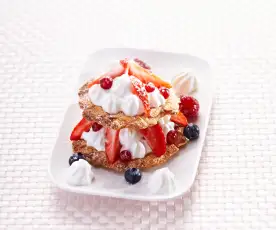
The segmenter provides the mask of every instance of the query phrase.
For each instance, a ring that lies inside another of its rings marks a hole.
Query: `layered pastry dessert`
[[[197,139],[199,135],[199,129],[197,125],[190,123],[189,125],[187,119],[198,117],[199,105],[198,100],[186,94],[194,91],[196,86],[194,78],[190,77],[187,73],[177,76],[172,83],[166,81],[154,74],[150,67],[142,61],[138,59],[125,59],[118,61],[117,67],[106,73],[96,78],[85,83],[79,90],[79,104],[83,116],[73,130],[70,137],[74,154],[69,160],[70,165],[79,160],[85,160],[94,167],[101,167],[125,173],[125,177],[128,182],[133,184],[138,182],[141,178],[141,171],[164,164],[177,154],[180,148],[184,146],[191,140]],[[184,95],[180,95],[182,90]],[[85,165],[83,162],[79,165]]]

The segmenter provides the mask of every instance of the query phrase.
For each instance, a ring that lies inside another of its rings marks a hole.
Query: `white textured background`
[[[0,229],[53,229],[57,230],[70,229],[174,229],[203,230],[228,229],[276,229],[276,39],[276,0],[258,1],[168,1],[167,5],[159,1],[1,1],[0,6],[0,204]],[[190,192],[184,197],[167,202],[136,202],[124,200],[76,195],[62,192],[50,183],[47,173],[47,161],[67,102],[73,92],[72,82],[78,75],[87,55],[97,49],[118,46],[157,49],[167,51],[190,53],[205,58],[212,64],[216,82],[216,90],[209,128],[196,180]]]

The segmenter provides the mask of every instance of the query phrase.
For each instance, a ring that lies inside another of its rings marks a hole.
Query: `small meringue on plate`
[[[174,192],[176,188],[176,180],[174,174],[169,170],[170,169],[166,167],[157,170],[149,177],[148,184],[148,188],[151,194],[155,194],[160,193],[158,194],[170,193]]]
[[[78,159],[80,160],[76,161],[68,168],[66,181],[69,185],[78,186],[84,186],[89,185],[91,184],[94,177],[94,174],[92,170],[91,171],[91,166],[87,161],[83,159]]]
[[[186,71],[188,72],[183,72],[179,74],[172,79],[172,85],[175,92],[177,96],[184,95],[189,95],[196,91],[198,83],[196,78],[194,74],[190,71]]]

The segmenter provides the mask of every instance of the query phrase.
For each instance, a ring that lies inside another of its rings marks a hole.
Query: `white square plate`
[[[190,188],[194,181],[202,150],[207,128],[212,101],[212,91],[213,85],[209,66],[207,62],[196,57],[185,54],[168,53],[155,51],[120,48],[106,49],[100,50],[92,54],[88,59],[84,69],[79,78],[78,87],[82,85],[85,81],[93,76],[97,76],[110,68],[110,63],[114,63],[114,60],[118,60],[127,57],[132,58],[137,57],[143,60],[151,66],[154,73],[161,76],[165,79],[170,80],[174,76],[188,68],[192,70],[199,81],[198,91],[194,96],[200,101],[200,117],[196,122],[200,129],[200,138],[194,142],[190,142],[186,147],[180,150],[178,155],[161,167],[168,167],[175,175],[177,182],[176,190],[170,193],[154,195],[149,193],[147,187],[147,183],[149,176],[154,169],[144,172],[141,181],[134,185],[130,185],[125,182],[123,174],[119,174],[103,169],[93,169],[95,176],[94,182],[89,186],[74,187],[67,184],[65,178],[68,166],[68,160],[72,153],[71,144],[69,137],[73,128],[81,118],[81,111],[78,106],[76,97],[74,102],[68,107],[66,112],[50,159],[49,168],[50,177],[55,184],[62,189],[73,192],[87,194],[138,200],[164,200],[173,198],[182,195]]]

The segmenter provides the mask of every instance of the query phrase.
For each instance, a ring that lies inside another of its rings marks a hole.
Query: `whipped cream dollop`
[[[121,129],[119,135],[119,139],[122,146],[120,151],[127,150],[131,152],[132,156],[133,159],[138,158],[144,158],[147,153],[151,151],[149,147],[145,141],[143,140],[141,135],[135,130],[124,128],[125,129]]]
[[[105,135],[104,128],[101,128],[99,131],[95,132],[91,129],[90,128],[89,132],[83,132],[81,138],[85,140],[87,142],[87,146],[91,146],[98,150],[99,151],[104,151],[105,149]]]
[[[174,78],[172,81],[172,85],[175,92],[177,96],[184,95],[188,95],[196,91],[197,87],[197,80],[195,76],[192,72],[184,72],[174,77]]]
[[[94,177],[94,174],[91,169],[91,165],[85,160],[83,159],[79,159],[79,160],[74,162],[68,169],[67,173],[67,177],[66,180],[69,185],[78,186],[83,186],[91,184]]]
[[[174,174],[169,170],[170,169],[166,167],[157,170],[149,177],[148,184],[148,188],[151,194],[152,193],[154,194],[159,193],[170,193],[175,191],[176,187],[176,180]]]
[[[169,115],[165,115],[167,116],[162,117],[158,122],[162,128],[163,131],[166,137],[167,133],[171,130],[174,130],[174,122],[170,121],[171,116]]]
[[[164,105],[166,100],[165,99],[161,94],[159,90],[156,87],[155,90],[153,92],[149,93],[148,94],[150,107],[152,108],[156,108],[162,105]]]
[[[130,78],[127,74],[123,74],[123,75],[114,79],[113,83],[111,88],[107,90],[101,88],[100,84],[96,84],[92,86],[89,90],[88,94],[90,99],[92,103],[103,108],[104,111],[110,114],[115,114],[121,111],[126,115],[131,116],[139,115],[144,112],[144,108],[142,102],[139,97],[133,94],[131,90],[132,84]],[[165,99],[160,93],[158,89],[155,89],[152,93],[148,93],[149,97],[149,103],[151,107],[157,107],[165,103]]]

